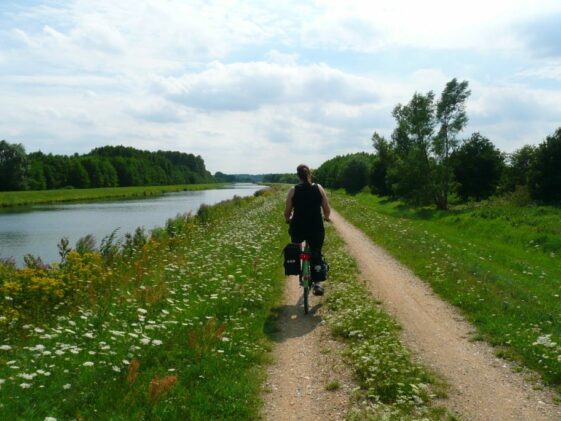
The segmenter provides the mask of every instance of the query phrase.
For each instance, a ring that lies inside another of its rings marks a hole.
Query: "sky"
[[[561,126],[561,0],[386,1],[326,0],[239,1],[235,0],[0,0],[0,139],[23,144],[28,153],[81,154],[103,145],[124,145],[146,150],[173,150],[202,155],[210,172],[245,173],[293,172],[300,162],[315,168],[336,155],[360,151],[373,152],[371,137],[374,131],[389,137],[396,124],[390,113],[398,103],[407,103],[415,93],[434,91],[437,97],[450,79],[467,80],[472,93],[466,104],[469,122],[459,137],[466,138],[478,131],[506,153],[528,144],[538,144]]]

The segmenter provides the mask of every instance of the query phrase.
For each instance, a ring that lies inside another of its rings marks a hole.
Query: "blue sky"
[[[561,4],[558,0],[461,2],[437,0],[415,1],[281,1],[95,0],[0,0],[0,139],[23,144],[28,152],[85,153],[97,146],[122,144],[150,150],[178,150],[202,155],[211,172],[292,172],[301,161],[315,167],[337,154],[359,151],[372,151],[370,138],[374,130],[389,137],[395,124],[390,114],[396,104],[407,102],[415,92],[440,92],[451,78],[469,81],[472,94],[467,103],[469,123],[461,138],[477,130],[507,153],[524,145],[539,143],[561,125]]]

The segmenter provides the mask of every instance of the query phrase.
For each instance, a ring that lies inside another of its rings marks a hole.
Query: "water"
[[[30,254],[41,257],[46,264],[59,260],[57,245],[62,237],[67,237],[72,248],[78,239],[88,234],[94,234],[98,246],[100,240],[118,227],[117,235],[121,237],[128,232],[132,233],[137,227],[143,227],[148,231],[156,227],[163,227],[167,219],[189,212],[196,212],[202,203],[211,205],[231,198],[235,195],[242,197],[251,195],[263,187],[252,184],[235,184],[228,188],[222,189],[168,193],[162,196],[142,199],[131,199],[68,204],[40,205],[23,208],[12,208],[0,211],[0,258],[13,257],[19,265],[23,265],[23,255]]]

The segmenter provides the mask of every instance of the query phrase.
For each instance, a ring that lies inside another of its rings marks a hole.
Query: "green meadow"
[[[352,197],[337,190],[331,196],[334,206],[374,241],[384,247],[419,276],[430,284],[435,292],[460,309],[477,328],[479,333],[474,339],[483,339],[495,346],[498,355],[520,363],[519,367],[526,366],[540,373],[545,382],[559,389],[561,382],[561,263],[561,209],[553,207],[530,206],[522,207],[513,205],[505,201],[493,201],[459,207],[449,211],[413,208],[396,201],[388,201],[364,192]]]
[[[40,204],[107,199],[114,198],[141,197],[159,195],[167,192],[205,190],[210,189],[221,188],[225,185],[218,183],[211,184],[191,184],[179,185],[157,186],[120,187],[102,188],[80,189],[68,189],[25,191],[6,191],[0,192],[0,207],[22,206]]]

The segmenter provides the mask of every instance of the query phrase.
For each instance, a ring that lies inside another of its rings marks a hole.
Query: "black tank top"
[[[293,224],[295,227],[304,229],[309,228],[323,227],[323,221],[321,211],[322,196],[317,184],[312,184],[302,183],[294,186],[293,207],[294,205]]]

